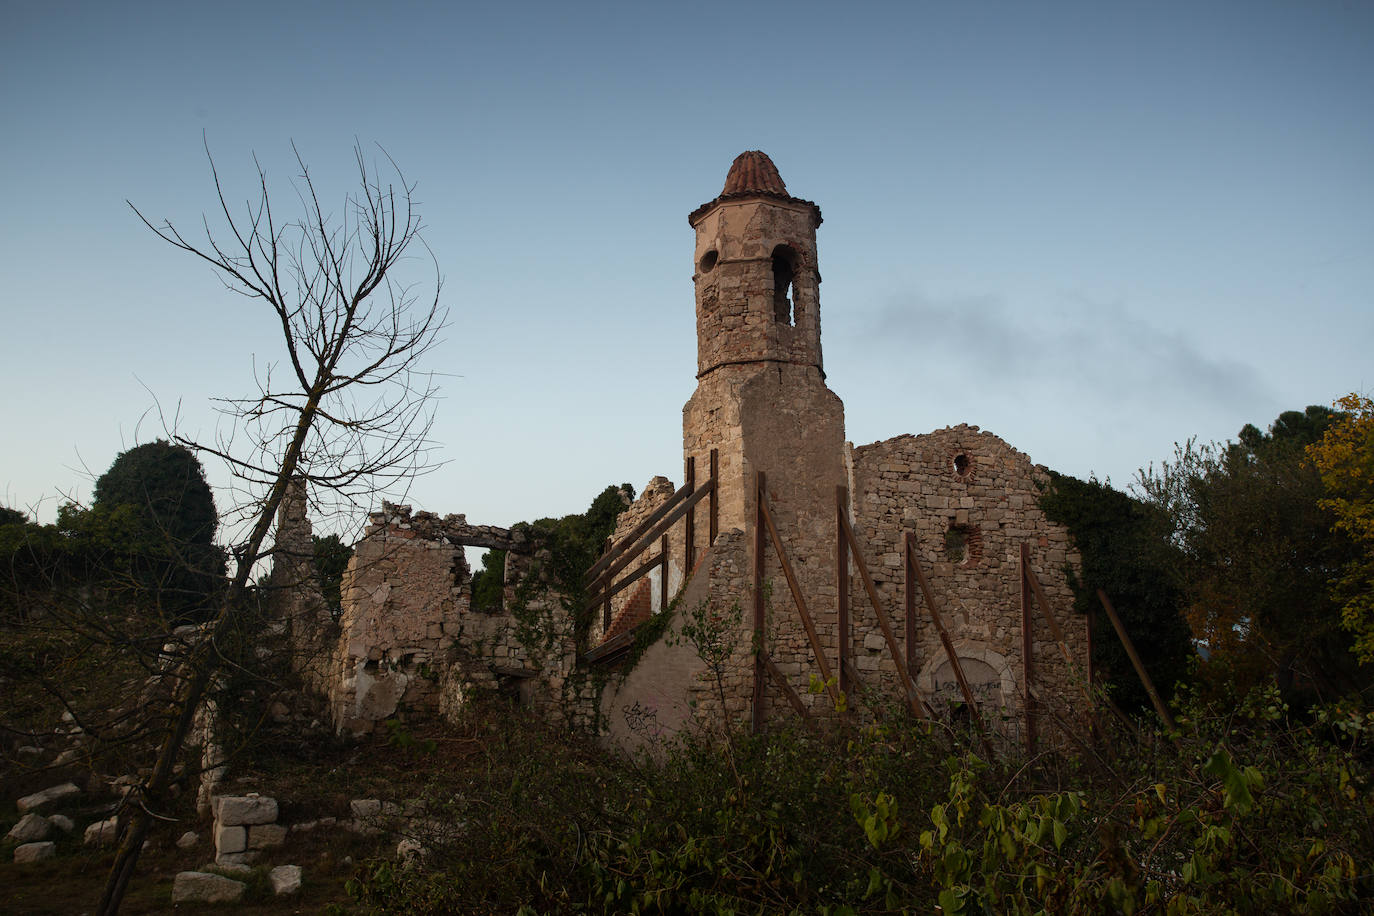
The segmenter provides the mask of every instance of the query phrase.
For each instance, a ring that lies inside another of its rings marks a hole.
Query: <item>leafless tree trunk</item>
[[[261,165],[255,195],[239,216],[231,207],[212,158],[210,162],[223,226],[216,230],[204,219],[204,242],[190,242],[171,222],[153,223],[134,207],[140,219],[164,241],[212,265],[230,290],[272,310],[285,351],[284,369],[266,368],[256,376],[257,394],[219,402],[228,429],[211,444],[177,437],[182,444],[225,461],[236,480],[236,518],[245,534],[232,548],[233,577],[209,626],[181,664],[183,676],[169,700],[155,766],[142,786],[108,878],[98,913],[117,913],[151,825],[166,806],[173,767],[219,666],[217,644],[229,634],[243,609],[254,570],[270,552],[268,534],[292,479],[304,478],[315,498],[333,510],[368,503],[373,495],[430,468],[433,378],[418,367],[445,322],[436,263],[433,279],[422,287],[402,282],[402,261],[424,247],[413,192],[390,157],[385,157],[387,182],[356,148],[360,187],[346,198],[341,216],[332,214],[324,204],[298,151],[295,158],[301,172],[295,186],[304,212],[294,221],[279,223]]]

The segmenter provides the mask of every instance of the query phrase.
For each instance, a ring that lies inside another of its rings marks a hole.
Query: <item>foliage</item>
[[[613,534],[617,517],[634,500],[635,492],[632,485],[624,483],[619,486],[608,485],[592,502],[587,511],[558,518],[546,518],[514,526],[524,528],[530,537],[547,551],[545,565],[538,571],[563,597],[565,608],[573,614],[578,634],[585,634],[591,618],[592,609],[586,608],[583,578],[602,553],[607,539]]]
[[[122,452],[96,482],[92,507],[85,508],[70,502],[61,505],[54,525],[37,525],[21,515],[0,527],[0,557],[6,565],[7,603],[22,603],[21,595],[49,595],[89,586],[101,588],[121,607],[136,607],[151,619],[169,626],[204,618],[224,579],[225,553],[212,542],[217,523],[213,496],[198,458],[186,448],[159,439]]]
[[[1336,582],[1333,596],[1340,603],[1343,625],[1355,638],[1355,652],[1363,663],[1374,662],[1374,400],[1351,393],[1336,402],[1347,414],[1326,429],[1323,437],[1308,447],[1308,453],[1318,470],[1328,494],[1320,506],[1334,515],[1334,528],[1355,542],[1358,550],[1347,561]]]
[[[1351,559],[1353,547],[1347,534],[1333,531],[1333,515],[1320,504],[1326,494],[1317,470],[1305,460],[1305,450],[1339,417],[1326,407],[1282,413],[1266,434],[1249,424],[1240,431],[1238,442],[1200,446],[1192,441],[1176,448],[1175,460],[1143,472],[1137,485],[1147,500],[1168,513],[1174,526],[1172,535],[1180,549],[1188,619],[1195,636],[1206,644],[1211,656],[1204,670],[1210,681],[1260,684],[1276,678],[1288,699],[1333,698],[1360,686],[1361,681],[1328,584]]]
[[[342,541],[339,535],[332,534],[327,536],[312,535],[314,565],[326,607],[333,619],[337,620],[342,610],[341,592],[342,580],[353,553],[353,548]]]
[[[1176,735],[1146,731],[1088,738],[1084,757],[1049,754],[987,763],[954,733],[894,714],[879,724],[848,720],[823,731],[779,728],[759,737],[702,732],[663,748],[659,760],[621,758],[505,709],[474,710],[466,727],[478,755],[455,785],[434,784],[419,822],[432,826],[419,840],[430,855],[408,867],[381,859],[363,865],[350,888],[367,913],[479,913],[493,911],[627,913],[930,913],[938,902],[946,913],[1359,913],[1373,903],[1374,795],[1369,766],[1374,747],[1374,714],[1354,707],[1325,707],[1306,725],[1293,720],[1272,687],[1215,705],[1184,697]],[[720,765],[728,745],[739,775]]]
[[[486,551],[482,557],[482,568],[472,575],[472,607],[474,611],[494,612],[502,610],[504,597],[504,573],[507,554],[505,550],[493,548]]]
[[[1095,479],[1085,481],[1051,471],[1049,483],[1038,500],[1047,517],[1067,527],[1082,558],[1081,576],[1070,567],[1067,577],[1075,595],[1075,611],[1094,617],[1093,663],[1103,674],[1117,704],[1130,712],[1149,708],[1150,701],[1095,592],[1101,588],[1108,596],[1156,685],[1168,697],[1177,683],[1188,680],[1194,652],[1189,629],[1183,617],[1184,594],[1179,572],[1180,548],[1169,539],[1170,519],[1158,506],[1137,499]]]
[[[1183,717],[1175,749],[1156,741],[1150,753],[1113,756],[1110,791],[1099,783],[1018,797],[989,776],[987,767],[969,754],[949,760],[949,797],[931,810],[931,827],[919,838],[922,853],[940,887],[939,900],[945,913],[1187,913],[1362,912],[1374,897],[1368,854],[1374,839],[1374,808],[1361,755],[1367,760],[1374,731],[1374,716],[1340,708],[1322,711],[1320,729],[1291,724],[1276,689],[1253,692],[1228,710],[1191,704]]]
[[[199,460],[188,448],[161,439],[137,446],[119,454],[108,469],[95,483],[92,508],[97,511],[128,507],[133,511],[139,527],[150,539],[172,543],[209,545],[212,541],[218,522],[213,496]]]

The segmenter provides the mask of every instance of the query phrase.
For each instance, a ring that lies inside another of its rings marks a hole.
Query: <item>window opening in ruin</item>
[[[960,453],[955,456],[953,460],[954,469],[957,476],[961,478],[967,477],[972,472],[972,464],[968,454]]]
[[[708,251],[703,255],[698,264],[698,269],[701,274],[706,274],[713,270],[716,265],[718,258],[718,252],[713,249]]]
[[[951,524],[944,534],[944,553],[946,560],[960,567],[970,567],[976,565],[982,557],[983,547],[981,530],[974,525]]]
[[[481,568],[471,576],[471,609],[476,612],[501,613],[504,609],[504,575],[506,556],[506,551],[493,548],[485,551],[481,556]],[[455,585],[461,586],[461,582],[455,581]]]
[[[779,245],[773,251],[772,258],[774,301],[774,317],[776,321],[791,326],[794,322],[795,287],[798,259],[797,252],[788,245]]]

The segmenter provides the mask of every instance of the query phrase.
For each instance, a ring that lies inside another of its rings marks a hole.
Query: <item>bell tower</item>
[[[819,276],[816,257],[816,229],[823,219],[816,203],[791,197],[771,159],[760,151],[748,151],[735,158],[720,196],[696,209],[688,218],[696,234],[694,277],[698,340],[698,379],[723,366],[765,362],[783,363],[822,369],[818,299]]]
[[[756,473],[764,471],[770,504],[807,599],[824,619],[823,607],[835,608],[835,487],[845,484],[843,404],[825,384],[821,355],[816,232],[822,217],[817,204],[790,196],[773,162],[761,151],[748,151],[735,158],[719,196],[690,213],[689,222],[695,231],[694,275],[698,344],[697,389],[684,408],[684,455],[694,461],[701,480],[711,451],[716,449],[720,531],[736,528],[752,535],[756,514]],[[698,557],[707,545],[698,539]]]

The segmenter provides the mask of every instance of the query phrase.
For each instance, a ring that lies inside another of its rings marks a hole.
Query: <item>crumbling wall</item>
[[[304,479],[296,478],[291,481],[278,509],[272,556],[273,565],[266,584],[265,599],[269,615],[282,621],[287,629],[287,645],[292,666],[309,690],[322,695],[327,694],[335,660],[339,629],[331,616],[322,593],[314,561],[313,530],[308,517],[308,492]]]
[[[637,583],[611,597],[610,625],[607,629],[604,606],[593,607],[587,640],[588,646],[595,646],[608,639],[634,628],[662,610],[680,590],[684,581],[685,545],[683,524],[679,521],[668,532],[668,570],[666,596],[661,568],[655,568],[644,575]],[[676,491],[674,483],[664,476],[655,476],[646,485],[632,504],[625,508],[617,518],[610,543],[617,544],[670,499]],[[662,540],[658,539],[627,566],[616,579],[622,579],[642,563],[660,555]]]
[[[520,531],[468,524],[462,515],[443,516],[385,503],[381,512],[374,513],[345,575],[337,640],[324,686],[338,731],[364,734],[399,712],[459,717],[477,692],[509,689],[551,721],[592,729],[597,717],[597,685],[577,669],[576,626],[563,598],[547,579],[548,557]],[[474,611],[471,606],[471,577],[463,546],[481,546],[508,551],[503,609],[497,612]]]
[[[445,536],[441,521],[431,513],[418,513],[412,518],[409,507],[384,503],[382,512],[373,514],[363,538],[356,546],[343,582],[339,640],[335,654],[334,681],[328,690],[336,727],[343,732],[364,733],[395,714],[402,705],[418,710],[439,708],[439,677],[448,649],[461,632],[461,619],[470,606],[470,575],[462,547]]]
[[[1021,729],[1023,675],[1020,557],[1022,543],[1030,546],[1030,565],[1045,590],[1076,665],[1071,672],[1037,606],[1032,608],[1033,683],[1045,701],[1062,713],[1083,707],[1078,679],[1085,676],[1088,653],[1087,620],[1072,611],[1073,597],[1066,579],[1066,566],[1080,562],[1065,528],[1046,519],[1036,499],[1046,472],[1001,439],[974,426],[961,425],[918,436],[907,435],[853,449],[851,517],[878,592],[901,640],[905,629],[903,544],[904,532],[915,532],[917,552],[944,620],[985,716],[1003,720],[1004,731]],[[918,688],[940,705],[959,699],[958,689],[928,611],[919,599],[916,605],[916,644],[913,672]],[[860,675],[895,690],[895,668],[856,574],[850,601],[855,623],[855,663]]]

